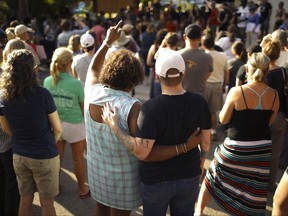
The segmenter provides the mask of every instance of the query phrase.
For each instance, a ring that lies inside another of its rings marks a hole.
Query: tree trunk
[[[19,7],[19,13],[18,15],[20,20],[23,21],[24,18],[29,16],[28,4],[28,0],[20,0],[18,1]]]

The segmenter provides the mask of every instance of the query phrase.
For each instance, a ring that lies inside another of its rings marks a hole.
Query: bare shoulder
[[[231,88],[228,93],[227,98],[232,99],[236,99],[242,94],[241,87],[239,86],[235,86]]]

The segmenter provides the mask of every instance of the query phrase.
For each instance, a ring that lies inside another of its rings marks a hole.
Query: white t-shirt
[[[204,51],[207,53],[211,55],[213,59],[213,71],[207,80],[208,83],[223,83],[224,81],[224,72],[227,70],[229,70],[228,63],[227,59],[224,53],[213,50],[209,50],[211,51]]]
[[[228,60],[230,60],[236,57],[232,54],[232,53],[231,49],[232,45],[234,42],[232,43],[228,37],[224,37],[220,38],[217,42],[216,40],[215,44],[221,47]],[[241,39],[239,38],[235,38],[235,41],[241,41]]]
[[[277,59],[275,63],[276,65],[281,67],[285,65],[287,62],[288,64],[288,52],[283,50],[280,52],[280,55],[278,59]]]
[[[241,14],[240,15],[239,17],[238,15],[238,21],[237,26],[240,28],[246,28],[247,20],[249,17],[249,7],[247,6],[243,8],[243,6],[239,6],[237,13]],[[245,20],[243,21],[240,20]]]
[[[89,65],[91,61],[93,56],[90,56],[86,53],[85,53],[78,55],[74,56],[72,66],[73,69],[77,72],[78,78],[83,84],[84,86],[85,82],[87,73]]]

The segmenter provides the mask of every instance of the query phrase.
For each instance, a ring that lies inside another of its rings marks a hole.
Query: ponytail
[[[257,68],[255,72],[253,73],[252,78],[253,80],[258,81],[263,81],[264,76],[265,74],[263,72],[260,68]]]
[[[50,73],[52,77],[52,83],[53,85],[57,85],[58,83],[60,74],[57,68],[58,68],[58,63],[56,61],[52,60],[50,67]]]

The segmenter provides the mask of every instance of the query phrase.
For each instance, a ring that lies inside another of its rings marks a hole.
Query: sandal
[[[91,196],[90,191],[90,189],[86,194],[80,195],[79,194],[80,199],[86,199],[90,197]]]

